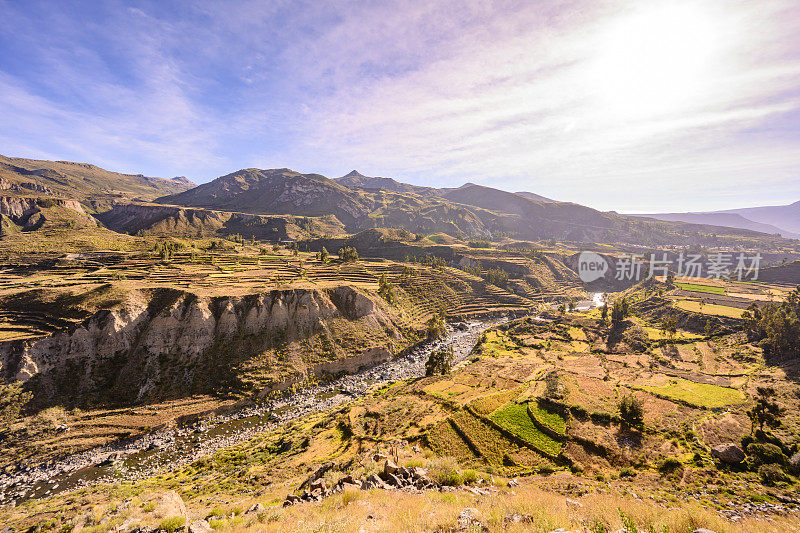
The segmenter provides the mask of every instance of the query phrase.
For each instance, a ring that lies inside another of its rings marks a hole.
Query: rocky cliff
[[[242,297],[207,298],[172,289],[130,292],[121,305],[95,314],[76,327],[34,340],[0,343],[0,358],[4,381],[21,380],[34,394],[35,407],[57,404],[72,406],[99,404],[121,405],[162,400],[198,393],[256,397],[308,377],[320,377],[326,373],[350,372],[389,358],[410,344],[401,327],[380,303],[367,294],[345,285],[327,290],[279,290]]]
[[[96,221],[84,211],[83,207],[77,200],[60,198],[15,196],[0,196],[0,219],[4,220],[4,225],[17,225],[24,231],[35,230],[49,221],[57,221],[72,220],[74,226],[88,226],[93,227],[97,225]]]

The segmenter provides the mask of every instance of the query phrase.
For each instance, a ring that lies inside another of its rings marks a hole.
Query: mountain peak
[[[347,174],[342,177],[348,178],[367,177],[362,174],[356,170],[352,170]]]

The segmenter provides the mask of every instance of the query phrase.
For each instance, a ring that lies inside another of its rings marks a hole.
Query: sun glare
[[[692,106],[708,87],[720,59],[719,46],[720,41],[719,22],[706,11],[696,5],[678,5],[674,4],[626,15],[617,20],[602,34],[595,59],[591,67],[591,83],[602,111],[622,120],[650,118],[675,112]]]

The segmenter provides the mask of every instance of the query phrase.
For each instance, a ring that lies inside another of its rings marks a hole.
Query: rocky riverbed
[[[394,359],[323,384],[310,387],[284,398],[246,407],[235,412],[207,419],[192,425],[165,429],[132,440],[94,449],[40,465],[23,465],[11,472],[0,474],[0,504],[14,505],[28,499],[44,497],[104,481],[134,480],[148,477],[165,468],[181,466],[218,450],[244,441],[261,432],[272,429],[277,425],[315,411],[326,410],[358,397],[374,386],[401,380],[424,376],[426,362],[431,352],[452,346],[456,364],[469,356],[484,330],[506,319],[489,322],[472,322],[449,325],[446,336],[438,340],[421,344],[406,354]]]

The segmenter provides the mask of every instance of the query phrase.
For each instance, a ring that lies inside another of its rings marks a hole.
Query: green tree
[[[780,417],[782,413],[782,409],[778,403],[774,400],[775,396],[775,390],[771,387],[764,387],[758,386],[754,406],[746,412],[751,421],[751,432],[757,425],[762,432],[765,425],[771,428],[776,428],[781,426],[781,422]]]
[[[329,259],[329,254],[326,248],[323,246],[321,250],[317,255],[318,260],[320,260],[323,264],[327,264]]]
[[[382,273],[379,279],[379,285],[378,294],[385,299],[388,303],[392,304],[396,304],[396,296],[394,290],[394,286],[388,279],[385,273]]]
[[[426,363],[426,376],[430,376],[438,374],[444,375],[450,372],[454,361],[454,353],[452,347],[448,346],[448,347],[433,351],[430,355]]]
[[[613,302],[611,313],[611,325],[613,329],[619,328],[624,320],[628,316],[629,310],[627,299],[623,297]]]
[[[661,326],[661,330],[663,334],[667,335],[670,340],[674,340],[674,338],[677,332],[678,318],[673,314],[666,314],[662,319]]]
[[[31,392],[23,390],[23,383],[16,381],[9,384],[0,385],[0,421],[3,427],[7,427],[17,419],[25,405],[33,396]]]
[[[348,246],[340,249],[338,254],[342,262],[356,262],[360,259],[356,249]]]
[[[631,427],[640,428],[644,425],[644,416],[645,412],[643,402],[635,397],[633,394],[628,394],[621,399],[618,406],[620,412],[620,416],[624,423]]]
[[[444,308],[442,308],[427,321],[427,334],[429,339],[433,339],[441,337],[446,334],[446,312]]]

